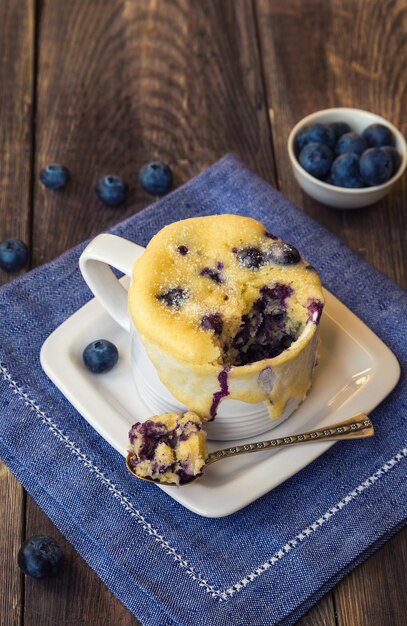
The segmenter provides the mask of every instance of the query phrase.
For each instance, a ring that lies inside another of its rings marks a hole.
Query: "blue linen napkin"
[[[124,467],[123,458],[95,432],[48,379],[40,367],[39,354],[42,343],[55,328],[92,297],[78,270],[78,257],[84,246],[79,246],[0,289],[0,456],[25,488],[108,587],[145,626],[269,626],[277,623],[292,624],[347,573],[399,530],[407,517],[407,426],[407,388],[403,369],[407,362],[407,294],[384,277],[232,156],[227,156],[187,184],[140,213],[117,225],[111,232],[145,245],[155,232],[169,222],[192,216],[227,212],[252,216],[263,222],[268,229],[306,252],[307,259],[318,269],[325,286],[355,312],[394,351],[402,367],[402,377],[396,389],[372,414],[377,436],[354,444],[342,441],[278,488],[235,514],[222,519],[206,519],[193,514],[152,485],[134,480]],[[348,268],[352,266],[352,281],[347,279]]]

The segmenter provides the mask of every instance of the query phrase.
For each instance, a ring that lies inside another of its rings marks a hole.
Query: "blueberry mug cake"
[[[289,400],[302,401],[310,387],[316,357],[318,326],[324,303],[320,280],[315,269],[304,260],[297,249],[266,230],[261,223],[251,218],[232,215],[214,215],[183,220],[166,226],[152,238],[145,251],[134,264],[132,281],[129,292],[129,313],[161,380],[177,400],[204,419],[213,419],[216,415],[219,404],[225,398],[251,403],[266,402],[271,419],[278,419]]]

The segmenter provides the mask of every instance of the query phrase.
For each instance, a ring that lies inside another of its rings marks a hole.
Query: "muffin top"
[[[323,307],[323,298],[320,280],[315,270],[301,256],[297,249],[266,230],[261,223],[251,218],[225,214],[183,220],[166,226],[152,238],[145,251],[134,264],[132,281],[129,292],[129,312],[144,341],[151,342],[175,358],[190,363],[238,366],[277,356],[297,340],[308,323],[317,324]]]

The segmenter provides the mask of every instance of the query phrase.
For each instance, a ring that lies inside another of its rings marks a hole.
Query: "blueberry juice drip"
[[[212,397],[212,404],[210,410],[210,415],[213,420],[216,415],[218,406],[222,398],[223,398],[229,395],[228,380],[228,374],[231,368],[229,367],[224,367],[218,375],[217,379],[218,379],[220,386],[220,390],[214,393]]]

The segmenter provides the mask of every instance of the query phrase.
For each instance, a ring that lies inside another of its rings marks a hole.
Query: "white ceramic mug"
[[[111,270],[112,266],[131,278],[133,265],[137,258],[144,252],[144,248],[125,239],[110,234],[101,234],[91,241],[80,257],[79,265],[84,279],[96,297],[115,321],[129,333],[131,349],[131,362],[134,381],[138,391],[146,404],[154,415],[171,411],[185,411],[187,407],[183,406],[170,392],[161,381],[155,368],[149,358],[138,333],[128,314],[127,291]],[[250,404],[239,400],[226,398],[220,403],[215,420],[205,424],[209,439],[218,440],[235,440],[256,436],[269,430],[282,422],[296,409],[300,401],[290,397],[279,419],[271,419],[265,403]]]

